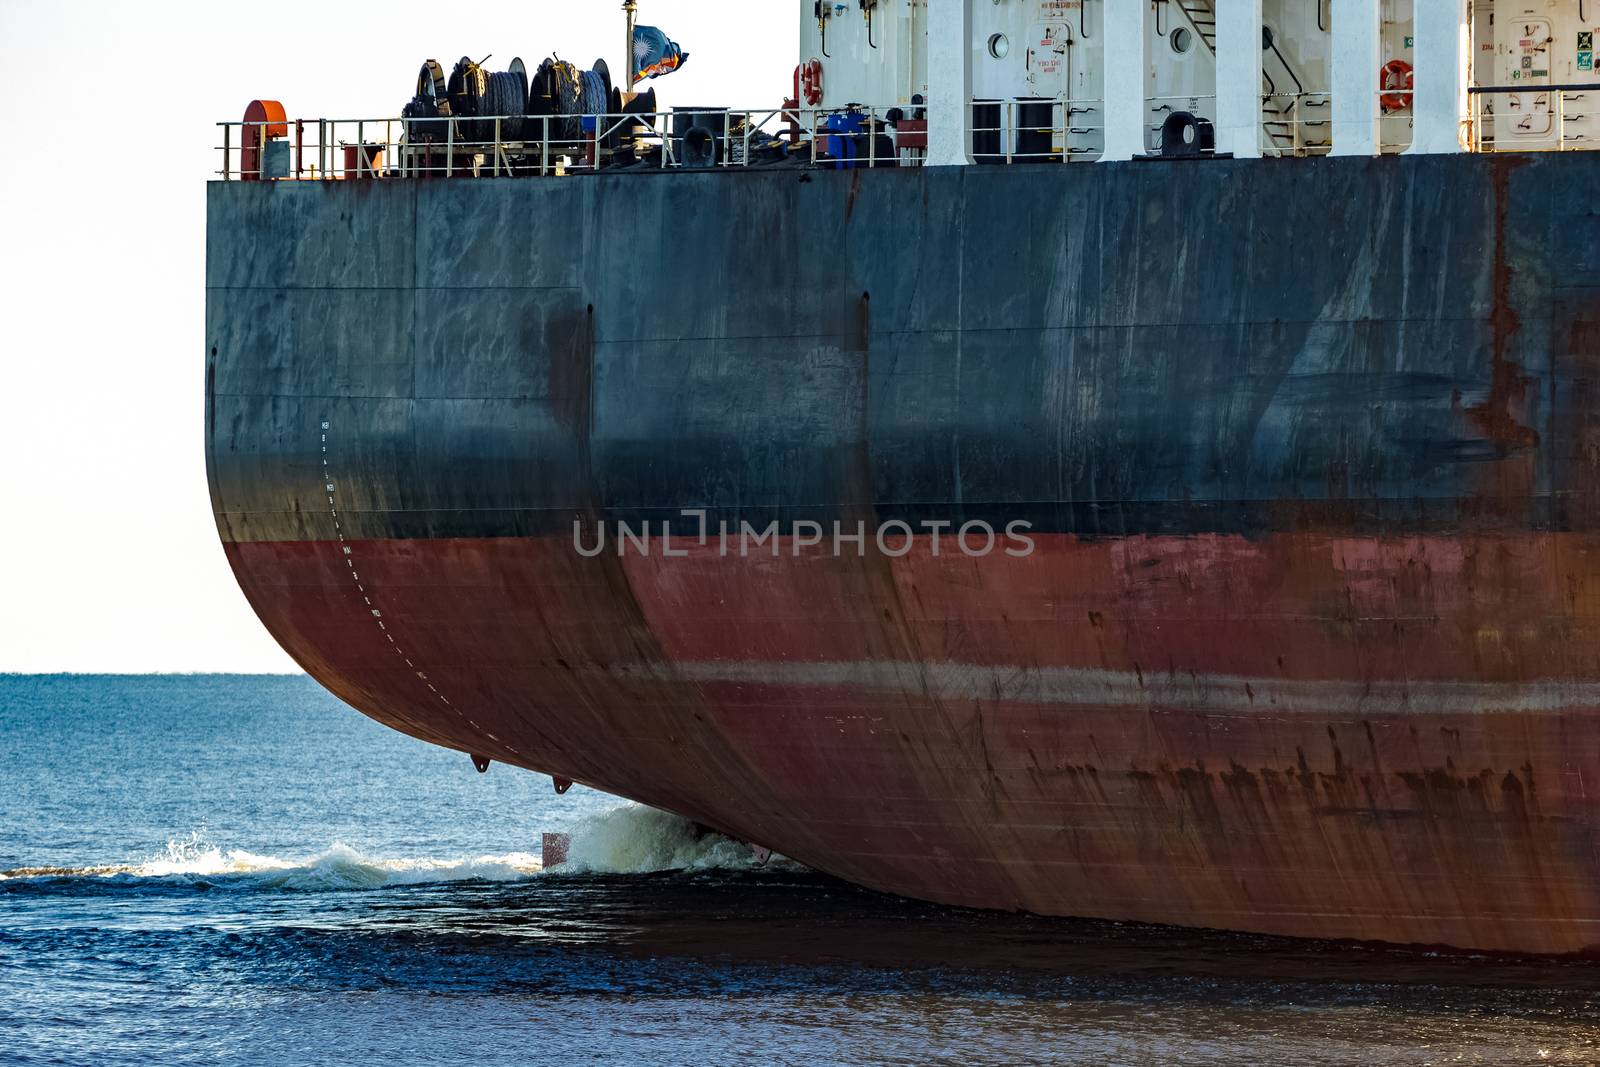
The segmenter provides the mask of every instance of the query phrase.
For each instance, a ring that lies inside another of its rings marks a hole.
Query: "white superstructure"
[[[1452,146],[1515,149],[1591,147],[1600,141],[1600,110],[1571,89],[1552,93],[1548,86],[1600,87],[1592,43],[1600,34],[1599,0],[832,0],[801,0],[801,57],[821,95],[803,103],[833,108],[855,103],[930,104],[930,132],[937,142],[940,87],[969,85],[976,129],[972,150],[980,157],[1039,148],[1025,131],[1048,129],[1048,153],[1074,160],[1119,158],[1158,147],[1161,124],[1172,111],[1188,111],[1216,124],[1219,151],[1269,155],[1452,150]],[[1468,88],[1522,87],[1525,93],[1471,93]],[[951,34],[969,44],[963,57],[943,38]],[[1336,145],[1335,126],[1345,131],[1344,145]],[[939,37],[930,56],[930,33]]]

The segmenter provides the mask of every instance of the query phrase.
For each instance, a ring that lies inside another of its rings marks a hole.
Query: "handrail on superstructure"
[[[1468,86],[1470,109],[1468,121],[1471,151],[1487,153],[1509,154],[1600,149],[1600,122],[1594,121],[1600,113],[1570,112],[1567,104],[1585,99],[1585,94],[1600,92],[1600,84],[1525,84],[1504,86]],[[1551,119],[1548,129],[1533,132],[1531,139],[1544,143],[1531,145],[1519,143],[1517,132],[1499,127],[1498,120],[1512,116],[1498,116],[1492,106],[1496,97],[1512,94],[1546,98],[1543,113]],[[1489,120],[1497,120],[1491,133]]]
[[[1466,89],[1469,95],[1484,95],[1513,93],[1570,92],[1600,92],[1600,83],[1580,84],[1555,84],[1547,85],[1526,83],[1521,85],[1499,86],[1470,86]]]

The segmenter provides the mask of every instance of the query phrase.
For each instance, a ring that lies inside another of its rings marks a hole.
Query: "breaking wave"
[[[21,867],[0,872],[0,883],[92,880],[102,886],[158,884],[296,891],[368,890],[387,887],[463,881],[510,882],[534,878],[543,871],[541,856],[527,852],[457,857],[386,857],[370,855],[338,841],[311,856],[297,859],[220,847],[197,831],[185,838],[169,840],[164,850],[137,863],[73,867]],[[551,873],[623,875],[678,870],[746,869],[760,865],[749,846],[699,828],[677,816],[635,804],[627,804],[583,818],[573,829],[567,864]]]
[[[559,870],[572,873],[639,874],[671,870],[748,869],[762,865],[750,846],[702,828],[675,815],[635,804],[626,804],[585,818],[573,831],[567,865]],[[781,857],[773,856],[774,862],[787,863]]]
[[[526,853],[449,858],[387,858],[368,855],[343,843],[334,843],[323,851],[302,859],[291,859],[216,846],[198,832],[185,839],[169,841],[164,851],[139,863],[71,868],[22,868],[0,872],[0,880],[90,878],[112,883],[135,884],[150,882],[302,891],[368,889],[390,886],[470,880],[507,881],[534,876],[540,869],[539,857]]]

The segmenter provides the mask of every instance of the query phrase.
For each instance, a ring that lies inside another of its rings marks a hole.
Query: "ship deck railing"
[[[1470,87],[1468,91],[1469,111],[1464,133],[1474,151],[1507,153],[1580,151],[1600,149],[1600,84],[1561,84],[1543,85],[1524,83],[1518,85]]]
[[[222,122],[218,177],[226,181],[269,179],[326,180],[564,175],[610,169],[743,169],[780,162],[800,166],[865,168],[921,166],[927,157],[927,122],[914,105],[880,106],[849,104],[838,107],[717,108],[575,116],[482,116]],[[1038,101],[975,101],[974,141],[993,140],[991,150],[977,152],[982,162],[1066,162],[1099,156],[1101,100],[1050,100],[1050,117],[1039,122],[1024,109]],[[252,165],[245,146],[258,144]],[[845,129],[828,128],[836,118]]]
[[[1262,95],[1261,148],[1263,155],[1300,157],[1329,154],[1332,148],[1332,98],[1329,92],[1303,90],[1294,92],[1269,92]]]
[[[328,180],[562,175],[607,170],[742,169],[774,165],[852,168],[920,166],[926,161],[927,122],[913,105],[835,107],[716,108],[579,116],[480,116],[447,118],[301,119],[284,122],[220,122],[221,180]],[[1461,125],[1461,145],[1472,152],[1574,151],[1600,149],[1600,86],[1572,85],[1473,86]],[[1074,163],[1098,160],[1104,139],[1103,100],[1015,99],[973,101],[973,157],[978,164]],[[1328,92],[1264,93],[1260,151],[1266,156],[1315,156],[1330,152],[1332,99]],[[1410,147],[1410,90],[1391,90],[1380,113],[1378,150],[1389,154]],[[1182,109],[1208,119],[1216,109],[1214,96],[1148,97],[1147,148],[1156,151],[1165,115]]]

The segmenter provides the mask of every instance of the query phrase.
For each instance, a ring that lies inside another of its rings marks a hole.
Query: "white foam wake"
[[[720,834],[700,830],[694,824],[675,815],[636,804],[629,803],[584,818],[573,830],[567,865],[559,870],[577,873],[641,874],[668,870],[745,869],[760,865],[751,847]],[[773,861],[786,862],[774,856]]]
[[[205,882],[291,890],[366,889],[388,886],[469,880],[508,881],[529,877],[541,870],[539,858],[528,853],[440,858],[391,858],[372,856],[339,842],[307,858],[289,859],[216,846],[198,832],[186,838],[170,840],[164,851],[135,864],[66,868],[22,868],[0,873],[0,878],[85,877],[131,881]]]
[[[536,876],[543,870],[539,856],[524,852],[489,855],[438,857],[387,857],[370,855],[339,841],[307,857],[288,858],[217,846],[200,831],[169,841],[164,850],[137,863],[74,867],[26,867],[0,872],[0,881],[23,878],[95,878],[124,882],[159,881],[291,890],[377,889],[390,886],[459,881],[515,881]],[[568,874],[639,874],[673,870],[749,869],[761,865],[750,846],[702,829],[677,816],[636,804],[628,803],[582,818],[572,829],[567,864],[555,870]],[[793,866],[777,855],[767,862]]]

